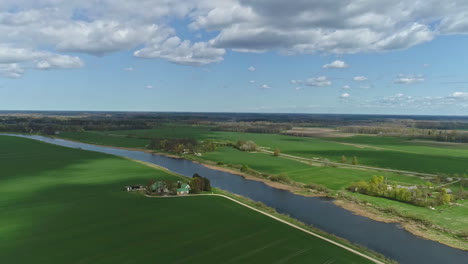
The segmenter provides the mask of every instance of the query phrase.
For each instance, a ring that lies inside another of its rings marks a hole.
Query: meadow
[[[61,147],[22,138],[0,136],[0,211],[0,258],[3,263],[117,263],[144,262],[173,263],[277,263],[369,263],[365,259],[223,198],[208,196],[173,198],[148,198],[140,194],[122,191],[123,186],[131,184],[144,184],[151,179],[180,179],[176,176],[126,159],[99,153]]]
[[[376,167],[435,174],[459,174],[468,173],[466,163],[468,159],[468,149],[467,144],[442,144],[435,142],[421,142],[404,138],[371,136],[358,136],[335,138],[308,138],[274,134],[245,133],[212,131],[210,126],[166,125],[156,129],[95,132],[64,132],[59,137],[97,144],[126,147],[145,148],[150,141],[146,139],[139,139],[126,137],[130,134],[145,137],[194,138],[200,141],[211,139],[217,141],[226,141],[253,140],[257,145],[272,149],[279,148],[282,153],[308,158],[319,158],[337,162],[341,161],[341,156],[345,155],[350,163],[353,156],[357,157],[359,164]]]
[[[225,147],[217,149],[215,152],[204,153],[203,159],[215,162],[221,162],[225,164],[239,164],[246,165],[250,168],[259,172],[275,175],[282,174],[294,181],[306,184],[320,184],[332,190],[340,190],[346,188],[353,182],[363,180],[367,181],[377,174],[376,172],[367,170],[357,170],[331,167],[327,166],[317,167],[311,166],[294,160],[286,159],[263,153],[255,153],[243,152],[233,148]],[[378,172],[378,175],[386,176],[389,183],[402,184],[423,184],[426,182],[418,177],[407,176],[389,172]]]

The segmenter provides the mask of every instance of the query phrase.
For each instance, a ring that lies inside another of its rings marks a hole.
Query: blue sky
[[[19,3],[7,0],[0,4],[0,110],[68,110],[254,112],[329,113],[406,114],[437,114],[468,115],[468,15],[465,1],[453,0],[441,7],[437,1],[414,2],[393,0],[383,7],[376,1],[290,1],[286,7],[283,1],[256,1],[240,0],[212,1],[183,1],[149,0],[134,2],[134,9],[128,9],[129,1],[23,1]]]

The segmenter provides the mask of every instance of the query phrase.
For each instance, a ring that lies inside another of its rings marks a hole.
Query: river
[[[307,197],[294,194],[288,191],[277,189],[258,181],[248,180],[238,175],[211,169],[197,163],[188,160],[171,158],[165,156],[147,153],[140,151],[133,151],[93,145],[33,135],[13,135],[37,140],[62,146],[100,152],[129,158],[159,165],[179,174],[190,177],[196,172],[210,180],[212,186],[259,201],[275,209],[279,212],[288,215],[305,223],[348,240],[353,243],[362,245],[401,263],[448,264],[468,263],[468,252],[450,247],[439,243],[418,237],[406,231],[399,224],[378,222],[352,213],[333,204],[331,198]]]

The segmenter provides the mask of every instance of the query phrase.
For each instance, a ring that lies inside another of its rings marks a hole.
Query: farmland
[[[461,174],[468,173],[468,169],[465,165],[468,158],[468,148],[454,144],[431,144],[427,142],[420,142],[403,138],[370,136],[361,136],[330,138],[305,138],[275,134],[265,134],[230,132],[211,131],[209,126],[189,126],[167,125],[159,128],[144,130],[96,132],[70,132],[61,134],[60,137],[91,143],[115,146],[143,148],[149,143],[149,139],[141,139],[128,137],[129,134],[148,138],[155,137],[192,138],[199,140],[233,141],[242,140],[251,140],[260,146],[272,149],[279,148],[282,153],[308,158],[320,158],[338,162],[344,154],[349,160],[355,156],[359,159],[359,164],[376,167],[427,173]]]
[[[334,190],[344,189],[352,182],[371,178],[376,172],[361,170],[354,170],[324,166],[318,167],[312,166],[293,160],[285,159],[262,153],[253,153],[243,152],[233,148],[218,148],[215,152],[205,153],[204,159],[227,164],[244,164],[257,171],[270,174],[283,174],[292,180],[306,184],[314,183],[323,185],[328,188]],[[380,174],[385,175],[390,182],[394,182],[400,184],[422,184],[425,182],[417,177],[412,177],[401,175],[394,173],[385,172]]]
[[[140,194],[121,191],[123,186],[131,184],[144,184],[150,179],[174,179],[174,175],[139,164],[129,160],[103,154],[55,146],[26,139],[0,136],[0,165],[2,169],[0,176],[0,259],[6,263],[100,263],[143,262],[153,258],[162,263],[221,263],[232,262],[271,263],[278,261],[299,263],[326,262],[367,263],[365,259],[220,197],[203,196],[168,199],[147,198]]]
[[[281,153],[310,158],[340,162],[342,155],[347,156],[349,162],[353,156],[357,157],[360,165],[364,165],[428,173],[440,173],[456,176],[467,172],[468,148],[463,144],[410,140],[398,137],[360,136],[325,138],[311,138],[297,137],[275,134],[261,134],[213,131],[207,126],[185,126],[172,125],[148,130],[115,131],[101,132],[65,133],[61,137],[79,140],[81,136],[88,137],[87,142],[100,144],[99,138],[104,135],[114,140],[114,146],[121,146],[130,134],[148,138],[157,137],[195,138],[200,141],[211,139],[217,142],[222,142],[242,140],[252,140],[258,145],[270,150],[277,148],[281,149]],[[311,166],[302,162],[257,152],[252,153],[240,151],[231,147],[219,147],[215,151],[205,153],[198,159],[202,161],[223,164],[224,167],[232,165],[244,165],[255,171],[270,175],[284,175],[290,180],[304,184],[320,184],[333,191],[342,191],[352,183],[362,180],[369,181],[373,175],[381,175],[386,177],[390,184],[417,185],[424,185],[427,179],[389,172],[357,169],[343,168],[339,166]],[[409,218],[415,218],[458,234],[467,233],[466,224],[467,205],[466,201],[458,201],[459,206],[440,206],[436,211],[382,198],[356,194],[349,194],[354,198],[364,203],[386,211],[392,211]],[[456,184],[447,186],[455,191],[459,189]],[[134,145],[134,147],[143,148],[143,145]]]

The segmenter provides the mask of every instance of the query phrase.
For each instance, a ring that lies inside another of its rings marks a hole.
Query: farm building
[[[183,183],[182,182],[180,188],[177,189],[177,195],[185,195],[189,194],[190,189],[190,185]]]
[[[143,190],[144,188],[144,186],[138,185],[129,185],[131,186],[127,186],[124,188],[127,192],[128,191]]]

